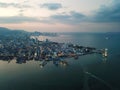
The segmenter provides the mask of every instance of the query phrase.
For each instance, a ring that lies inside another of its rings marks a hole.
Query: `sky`
[[[0,27],[6,27],[12,29],[17,29],[29,31],[33,31],[50,32],[118,32],[120,27],[120,0],[0,0]]]

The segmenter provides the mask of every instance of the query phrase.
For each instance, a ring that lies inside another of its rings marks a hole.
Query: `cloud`
[[[41,8],[46,8],[50,10],[57,10],[63,7],[62,6],[60,3],[45,3],[39,6],[43,7]]]
[[[19,16],[4,17],[0,17],[0,23],[17,23],[30,22],[34,22],[45,23],[54,24],[52,23],[57,23],[72,24],[77,24],[85,20],[86,16],[80,13],[73,11],[72,11],[67,14],[61,14],[51,15],[50,17],[42,18],[41,19],[41,20],[34,17],[29,17],[21,15]],[[22,10],[21,12],[23,12]]]
[[[34,22],[45,23],[54,24],[52,23],[57,23],[72,24],[77,24],[83,21],[85,21],[83,20],[87,17],[86,16],[80,13],[73,11],[72,11],[67,14],[60,14],[52,15],[49,17],[38,19],[34,17],[29,17],[21,15],[19,16],[4,17],[0,17],[0,23],[17,23],[30,22]]]
[[[96,12],[94,16],[93,14],[93,18],[92,16],[91,21],[96,22],[120,22],[120,1],[116,1],[116,0],[115,1],[113,0],[113,2],[108,6],[101,6],[101,8],[99,8]]]
[[[4,17],[0,17],[0,23],[16,23],[31,22],[46,23],[52,24],[55,23],[68,24],[72,24],[87,23],[100,23],[98,22],[107,23],[112,22],[112,23],[116,22],[120,23],[120,1],[118,1],[114,2],[116,1],[113,2],[109,5],[105,6],[101,6],[98,10],[96,10],[92,16],[87,16],[82,13],[74,11],[67,12],[63,13],[62,12],[57,14],[52,15],[48,17],[41,18],[40,20],[35,17],[31,17],[23,16],[24,9],[20,9],[20,16]],[[62,5],[58,3],[45,3],[41,6],[44,7],[45,7],[51,10],[56,10],[63,7],[62,6]],[[18,7],[17,4],[13,3],[8,3],[10,4],[6,3],[2,4],[0,2],[0,7],[6,7],[11,6]]]
[[[36,18],[23,16],[13,16],[9,17],[0,17],[0,22],[1,24],[5,24],[8,23],[6,24],[11,23],[9,24],[13,23],[17,23],[30,22],[40,22],[40,20]]]
[[[6,3],[0,2],[0,7],[4,8],[12,6],[12,7],[19,8],[30,8],[31,6],[30,5],[26,5],[22,4],[23,5],[16,3]]]
[[[86,18],[86,16],[78,12],[72,11],[67,14],[59,14],[50,16],[50,20],[53,22],[59,23],[72,24],[77,24],[85,20]]]
[[[85,22],[85,23],[89,22],[90,23],[100,23],[98,22],[105,23],[109,23],[113,22],[112,23],[114,22],[119,23],[120,21],[120,1],[117,1],[113,0],[111,3],[105,6],[106,5],[102,5],[98,10],[96,10],[92,16],[87,16],[82,13],[81,13],[74,11],[67,13],[52,15],[49,17],[48,21],[53,23],[57,23],[72,24],[77,24]]]

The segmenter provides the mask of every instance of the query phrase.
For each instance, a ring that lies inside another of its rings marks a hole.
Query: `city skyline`
[[[56,32],[115,32],[113,31],[118,32],[120,27],[120,1],[110,0],[90,0],[92,1],[86,0],[70,0],[68,1],[62,0],[20,0],[22,1],[15,0],[3,0],[5,1],[0,1],[0,13],[1,11],[0,18],[0,25],[1,27],[5,27],[13,29],[22,29],[28,31]]]

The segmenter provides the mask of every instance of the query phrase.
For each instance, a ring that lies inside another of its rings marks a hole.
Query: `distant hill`
[[[23,30],[12,30],[7,28],[1,27],[0,28],[0,35],[5,34],[17,34],[26,33],[30,33]]]
[[[0,28],[0,34],[3,34],[11,32],[11,30],[7,28],[1,27]]]
[[[50,36],[55,37],[53,36],[58,36],[58,34],[56,33],[46,33],[48,32],[44,33],[38,32],[37,31],[33,32],[29,32],[22,30],[12,30],[7,28],[1,27],[0,28],[0,36],[1,38],[4,37],[2,38],[7,37],[5,38],[14,37],[22,37],[27,35],[32,36],[30,35],[35,36],[41,36],[39,35],[46,36]]]

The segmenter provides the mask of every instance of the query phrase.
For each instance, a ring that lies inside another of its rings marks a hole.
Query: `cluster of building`
[[[78,45],[76,45],[69,43],[61,43],[49,41],[47,38],[46,41],[40,41],[35,37],[36,38],[31,38],[31,36],[28,36],[24,35],[20,37],[6,38],[4,40],[4,38],[0,40],[0,60],[5,60],[10,62],[11,60],[16,59],[16,63],[26,63],[26,61],[30,60],[45,61],[40,65],[44,66],[46,63],[46,61],[53,61],[54,64],[59,65],[57,64],[61,63],[65,65],[67,65],[67,62],[63,61],[66,59],[64,58],[74,57],[72,58],[77,59],[82,55],[91,54],[96,52],[96,49],[91,47],[86,47]]]
[[[15,61],[16,59],[16,63],[26,63],[26,61],[31,60],[35,60],[40,61],[43,63],[39,65],[43,65],[42,66],[46,65],[47,61],[53,61],[53,64],[57,65],[60,64],[67,65],[67,62],[65,62],[65,58],[67,58],[74,57],[72,58],[77,59],[80,57],[78,56],[89,54],[95,53],[99,53],[106,57],[107,55],[107,49],[101,50],[97,50],[94,48],[90,47],[86,47],[78,45],[76,45],[69,43],[61,43],[49,41],[47,38],[45,41],[43,41],[39,39],[38,41],[38,37],[42,35],[47,36],[56,36],[59,34],[53,33],[47,33],[33,32],[33,33],[17,30],[12,30],[14,31],[4,28],[0,28],[0,60],[4,60],[9,62],[14,59]]]

